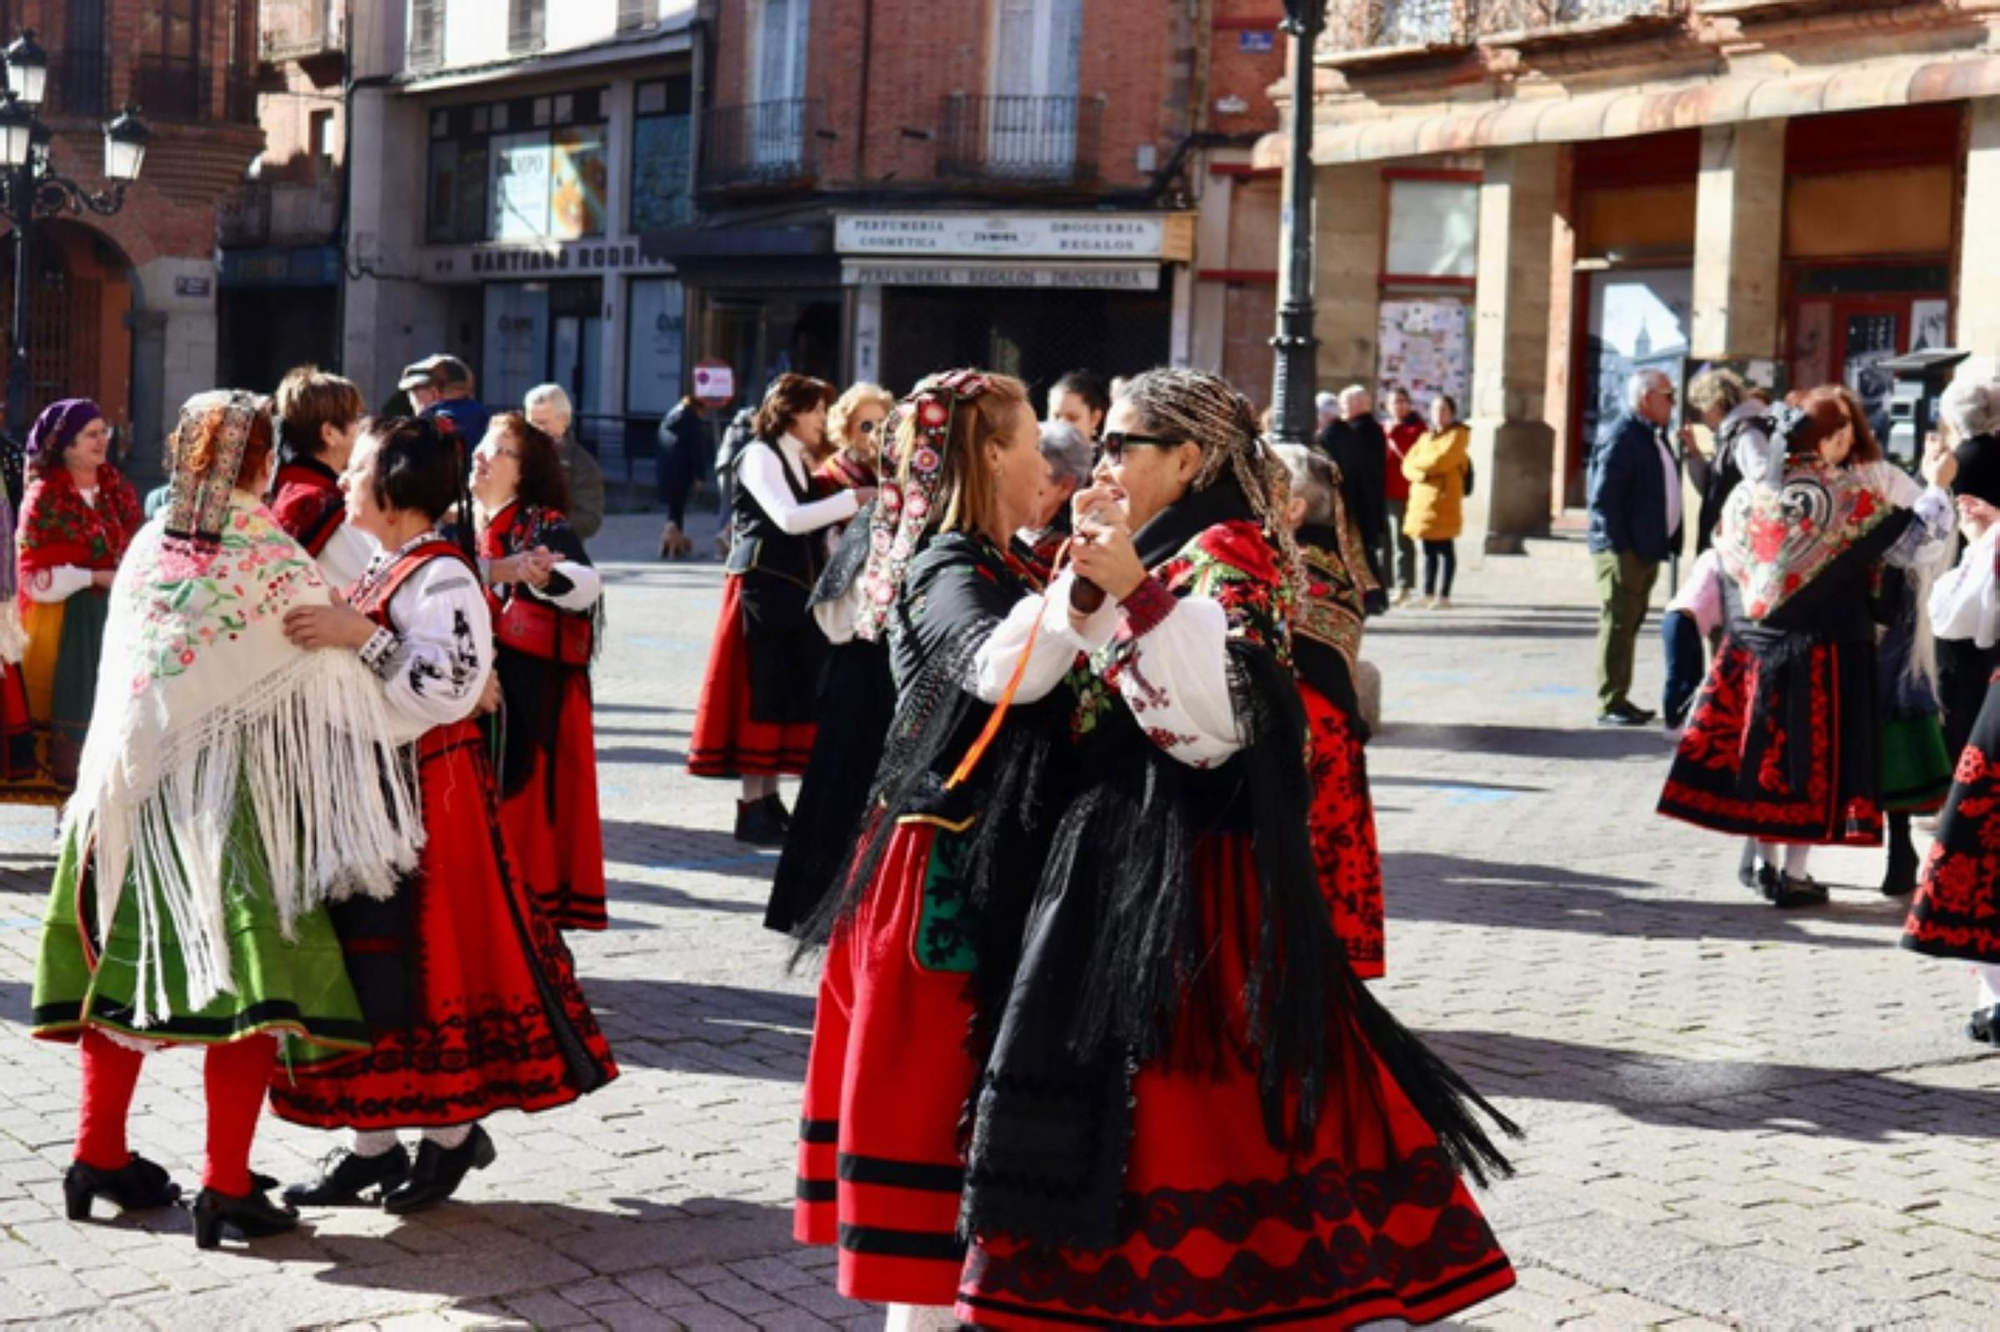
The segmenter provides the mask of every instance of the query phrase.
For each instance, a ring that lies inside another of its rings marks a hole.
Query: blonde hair
[[[882,408],[886,424],[887,414],[894,409],[895,399],[887,390],[875,383],[863,381],[852,385],[842,393],[829,410],[827,424],[827,436],[833,445],[864,456],[873,457],[879,454],[879,438],[850,437],[849,428],[856,413],[863,407],[871,404]]]
[[[995,487],[992,471],[985,463],[980,445],[1004,435],[1020,410],[1033,414],[1026,384],[1018,378],[997,374],[984,374],[985,388],[975,396],[953,401],[941,460],[942,472],[932,513],[937,532],[978,531],[995,515]],[[910,471],[917,451],[929,444],[918,428],[917,411],[907,409],[899,417],[897,439],[900,478],[907,493],[913,489]]]
[[[1749,395],[1749,386],[1741,376],[1727,368],[1716,368],[1698,374],[1689,384],[1687,398],[1688,405],[1699,413],[1717,408],[1726,414],[1741,405]]]

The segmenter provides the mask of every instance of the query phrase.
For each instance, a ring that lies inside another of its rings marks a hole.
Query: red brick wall
[[[812,0],[807,96],[819,100],[824,128],[835,137],[820,139],[821,181],[834,187],[933,188],[944,97],[954,93],[980,95],[988,91],[993,14],[986,0]],[[1106,97],[1098,157],[1101,180],[1110,187],[1135,187],[1148,177],[1137,167],[1140,146],[1152,145],[1156,163],[1164,164],[1182,135],[1194,128],[1196,86],[1193,79],[1197,33],[1184,4],[1151,0],[1085,0],[1078,95]],[[731,0],[716,8],[713,104],[727,106],[748,101],[751,87],[748,25],[756,0]],[[866,145],[861,143],[865,93]]]
[[[1207,94],[1208,128],[1225,133],[1276,131],[1280,115],[1267,93],[1284,78],[1288,38],[1275,30],[1284,12],[1277,0],[1214,0]],[[1270,33],[1272,49],[1269,53],[1247,53],[1241,47],[1245,33]],[[1222,114],[1214,110],[1218,102],[1233,96],[1248,104],[1244,113]]]

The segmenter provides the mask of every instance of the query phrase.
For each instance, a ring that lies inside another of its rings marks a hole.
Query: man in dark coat
[[[1387,439],[1380,422],[1373,416],[1371,395],[1365,387],[1354,384],[1340,393],[1340,416],[1323,429],[1314,444],[1340,468],[1342,496],[1348,514],[1360,532],[1370,569],[1379,589],[1388,587],[1384,542],[1386,517],[1385,462]],[[1385,608],[1386,602],[1368,607],[1371,612]]]
[[[1637,726],[1653,721],[1654,714],[1629,701],[1635,644],[1660,566],[1680,543],[1682,499],[1679,461],[1667,441],[1665,430],[1674,410],[1675,391],[1664,373],[1643,370],[1628,383],[1628,409],[1602,431],[1591,456],[1587,473],[1588,541],[1601,603],[1597,642],[1597,681],[1600,725]]]
[[[705,468],[710,465],[715,452],[715,440],[706,405],[691,394],[685,395],[661,422],[656,435],[656,469],[659,496],[668,514],[659,545],[660,559],[679,558],[692,552],[693,545],[685,530],[687,501]]]

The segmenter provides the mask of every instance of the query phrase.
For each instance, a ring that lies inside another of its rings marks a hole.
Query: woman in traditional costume
[[[496,1149],[478,1121],[499,1109],[535,1111],[566,1104],[610,1081],[618,1072],[582,993],[561,934],[509,871],[489,758],[475,712],[498,702],[487,697],[494,651],[490,607],[471,554],[436,529],[449,509],[470,512],[466,461],[458,438],[429,419],[392,418],[376,422],[356,446],[345,480],[350,522],[376,539],[382,550],[350,594],[351,605],[293,608],[285,622],[294,643],[357,652],[392,714],[395,738],[410,749],[420,779],[425,843],[420,864],[388,902],[354,901],[336,907],[335,920],[373,1044],[368,1052],[278,1077],[270,1088],[274,1111],[294,1123],[355,1130],[350,1146],[330,1153],[318,1180],[285,1190],[295,1204],[347,1204],[379,1186],[385,1209],[398,1215],[426,1209],[452,1196],[469,1171],[492,1163]],[[401,1128],[423,1134],[414,1162],[396,1136]]]
[[[1881,456],[1864,419],[1850,411],[1837,389],[1823,387],[1774,412],[1773,440],[1787,455],[1779,488],[1747,476],[1727,500],[1715,543],[1724,575],[1727,630],[1682,736],[1659,803],[1660,813],[1759,843],[1746,877],[1774,907],[1787,908],[1825,903],[1827,890],[1805,873],[1812,845],[1880,845],[1883,831],[1881,750],[1882,714],[1871,590],[1879,565],[1906,567],[1925,560],[1952,531],[1949,454],[1934,450],[1925,460],[1926,487],[1911,508],[1899,508],[1857,468]]]
[[[111,584],[125,549],[143,521],[136,493],[107,458],[110,431],[97,404],[81,398],[53,402],[35,421],[28,442],[28,484],[16,532],[16,561],[20,611],[28,642],[21,664],[29,708],[38,732],[41,771],[35,781],[12,787],[8,797],[18,803],[59,804],[75,786],[78,759],[90,721]]]
[[[810,598],[811,613],[830,646],[810,758],[785,833],[764,920],[767,929],[791,934],[815,916],[849,857],[863,817],[897,699],[887,644],[871,617],[864,615],[863,574],[870,550],[871,499],[842,529]],[[873,440],[865,474],[841,469],[847,447],[819,470],[820,486],[874,486],[879,475],[895,466],[890,433],[897,419],[893,414],[868,425],[877,403],[865,397],[838,425],[848,435]],[[844,404],[861,388],[888,396],[874,385],[858,385],[841,398]],[[837,402],[829,423],[843,415]]]
[[[1294,662],[1309,726],[1313,853],[1336,933],[1358,978],[1382,978],[1386,967],[1382,869],[1363,747],[1369,735],[1354,686],[1365,617],[1365,594],[1373,582],[1357,527],[1348,519],[1335,465],[1324,455],[1299,445],[1278,445],[1274,451],[1287,470],[1291,493],[1282,515],[1299,551],[1299,596],[1293,636]]]
[[[164,1206],[180,1193],[162,1168],[129,1151],[125,1123],[146,1050],[192,1044],[206,1047],[207,1163],[193,1215],[197,1244],[213,1249],[227,1226],[253,1238],[293,1228],[297,1215],[272,1203],[248,1168],[252,1137],[282,1043],[289,1065],[366,1049],[369,1037],[324,903],[352,892],[385,897],[416,859],[421,837],[412,778],[397,760],[388,709],[351,653],[305,651],[286,641],[283,618],[298,607],[329,607],[333,594],[309,554],[278,526],[257,498],[270,474],[274,427],[258,398],[218,391],[189,400],[173,435],[169,507],[139,532],[113,585],[104,637],[105,670],[74,797],[65,811],[58,867],[44,925],[34,996],[34,1034],[79,1043],[84,1085],[77,1143],[63,1186],[69,1217],[83,1220],[98,1196],[129,1209]]]
[[[289,371],[272,401],[279,432],[280,460],[270,506],[278,523],[313,555],[330,585],[345,590],[359,579],[376,552],[372,539],[347,523],[345,499],[339,484],[367,414],[364,398],[353,382],[310,365]]]
[[[895,719],[870,804],[874,812],[845,881],[814,933],[831,938],[820,987],[802,1118],[795,1234],[805,1244],[839,1244],[838,1288],[849,1297],[902,1305],[891,1320],[907,1320],[913,1307],[951,1305],[965,1248],[958,1236],[961,1118],[977,1077],[967,1033],[979,1017],[997,1018],[1048,829],[1037,821],[1059,771],[1048,763],[1070,709],[1059,685],[1082,645],[1104,643],[1116,621],[1108,611],[1076,631],[1060,609],[1049,623],[1027,566],[1010,549],[1010,537],[1033,510],[1043,471],[1026,386],[1013,378],[959,370],[924,381],[899,410],[898,473],[887,479],[875,513],[860,622],[887,640],[897,691]],[[997,731],[988,731],[1003,698],[1012,703]]]
[[[1354,1326],[1381,1319],[1433,1322],[1509,1287],[1514,1275],[1457,1172],[1506,1168],[1469,1106],[1477,1096],[1377,1004],[1344,961],[1320,890],[1308,829],[1307,728],[1291,664],[1295,553],[1282,521],[1284,470],[1260,440],[1252,407],[1214,375],[1159,369],[1134,378],[1111,407],[1096,484],[1076,497],[1075,584],[1048,599],[1071,618],[1115,607],[1116,631],[1071,680],[1078,699],[1063,764],[1077,788],[1065,798],[974,1109],[965,1172],[963,1222],[972,1239],[956,1315],[983,1327]]]
[[[742,780],[734,836],[753,845],[781,846],[790,817],[777,792],[780,775],[802,775],[809,762],[827,641],[809,610],[809,598],[826,561],[822,529],[851,520],[873,492],[849,488],[815,500],[809,454],[821,444],[833,388],[821,380],[786,372],[774,379],[756,415],[756,438],[733,458],[732,535],[720,612],[700,694],[688,761],[691,775]]]
[[[607,923],[603,840],[599,809],[590,670],[601,613],[602,582],[577,534],[566,522],[567,489],[555,441],[518,412],[496,415],[473,457],[471,487],[477,521],[477,548],[492,602],[498,647],[496,665],[503,692],[500,771],[501,815],[512,857],[510,866],[550,921],[564,930],[603,930]]]

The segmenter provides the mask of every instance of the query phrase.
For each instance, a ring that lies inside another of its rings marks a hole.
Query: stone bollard
[[[1362,660],[1357,662],[1355,686],[1359,709],[1363,719],[1371,732],[1379,730],[1382,710],[1382,679],[1379,669],[1369,662]]]

